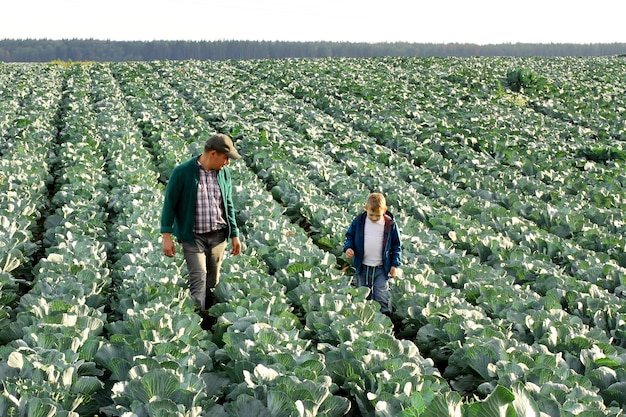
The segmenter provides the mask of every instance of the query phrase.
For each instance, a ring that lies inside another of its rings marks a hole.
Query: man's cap
[[[236,150],[232,141],[230,137],[224,134],[215,134],[206,141],[205,146],[205,151],[214,150],[227,155],[231,159],[240,159],[241,155]]]

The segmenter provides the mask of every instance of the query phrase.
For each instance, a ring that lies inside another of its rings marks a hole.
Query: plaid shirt
[[[222,208],[222,198],[217,178],[217,171],[212,170],[208,171],[198,162],[200,179],[197,190],[196,209],[196,219],[194,229],[194,233],[206,233],[225,228],[228,226],[224,218]]]

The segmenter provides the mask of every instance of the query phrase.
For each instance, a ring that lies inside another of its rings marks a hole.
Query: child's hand
[[[351,259],[354,255],[354,253],[353,249],[350,248],[346,250],[345,254],[347,259]]]

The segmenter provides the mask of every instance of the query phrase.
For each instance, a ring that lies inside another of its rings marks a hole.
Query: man
[[[162,247],[165,256],[172,257],[176,254],[172,233],[181,244],[189,275],[189,283],[191,294],[196,300],[202,315],[207,315],[207,311],[213,303],[212,290],[219,281],[220,270],[228,238],[232,242],[231,254],[237,255],[242,251],[232,198],[232,185],[230,172],[227,167],[231,159],[241,159],[240,154],[236,150],[230,137],[223,134],[216,134],[206,141],[203,153],[175,167],[167,184],[161,218]]]

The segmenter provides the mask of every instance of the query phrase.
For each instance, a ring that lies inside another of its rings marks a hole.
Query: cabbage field
[[[625,57],[569,58],[415,58],[327,59],[38,64],[0,63],[0,416],[246,417],[381,416],[428,417],[570,417],[623,416],[626,403],[626,62]],[[186,284],[186,270],[181,251],[172,259],[162,256],[158,221],[166,183],[173,167],[197,152],[215,131],[230,134],[243,158],[230,164],[244,252],[226,258],[212,313],[218,323],[204,331]],[[390,281],[392,314],[382,315],[363,289],[351,286],[351,268],[341,251],[347,227],[371,191],[383,192],[400,227],[403,241],[403,276]]]

